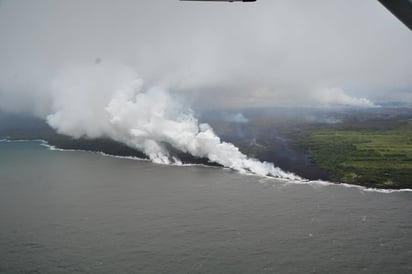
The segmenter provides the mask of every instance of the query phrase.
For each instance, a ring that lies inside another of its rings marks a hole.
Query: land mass
[[[225,141],[231,142],[247,155],[263,161],[271,162],[283,169],[312,180],[320,179],[341,183],[355,184],[369,187],[398,189],[403,188],[412,188],[412,108],[379,108],[359,110],[349,109],[284,109],[241,110],[248,119],[226,119],[227,113],[204,113],[199,120],[211,124],[217,134]],[[76,139],[58,134],[42,121],[36,120],[28,121],[23,119],[24,123],[17,123],[18,119],[6,119],[4,115],[0,115],[0,137],[7,137],[13,139],[43,139],[53,146],[64,149],[73,149],[103,152],[112,155],[148,158],[143,153],[120,143],[105,138],[91,139],[84,138]],[[169,147],[171,154],[186,163],[220,166],[204,158],[197,158]],[[17,124],[24,124],[24,128],[17,126]]]
[[[331,181],[338,183],[347,183],[376,188],[388,188],[393,189],[412,188],[412,108],[401,108],[381,107],[383,108],[359,109],[342,108],[338,109],[272,109],[244,112],[245,116],[250,118],[247,122],[239,123],[232,123],[224,122],[218,117],[209,121],[223,138],[231,141],[245,153],[261,160],[269,161],[285,170],[291,171],[305,178],[314,180],[319,179]]]
[[[361,185],[370,187],[389,188],[412,188],[412,119],[407,120],[387,121],[358,121],[351,123],[344,123],[330,127],[321,126],[309,128],[303,132],[299,137],[300,144],[313,159],[318,166],[331,171],[331,180],[334,181]]]

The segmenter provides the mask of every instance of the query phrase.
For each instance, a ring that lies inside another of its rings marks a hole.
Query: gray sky
[[[47,113],[50,102],[50,84],[59,72],[78,66],[93,65],[97,57],[104,65],[119,64],[131,67],[150,85],[160,85],[185,95],[199,108],[215,108],[250,107],[288,105],[320,105],[341,104],[363,106],[370,106],[382,100],[412,102],[412,33],[375,0],[259,0],[255,3],[220,3],[180,2],[176,0],[105,0],[35,1],[4,0],[0,2],[0,108],[24,110],[40,114]]]

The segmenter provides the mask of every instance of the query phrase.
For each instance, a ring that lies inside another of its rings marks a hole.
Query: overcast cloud
[[[148,85],[159,85],[184,95],[198,108],[215,108],[252,107],[286,105],[329,105],[338,104],[370,107],[383,100],[412,102],[412,33],[375,0],[299,0],[278,1],[272,0],[259,0],[255,3],[218,3],[182,2],[175,0],[131,0],[103,1],[71,0],[29,1],[8,0],[0,2],[0,109],[33,112],[38,115],[47,115],[51,108],[50,88],[53,82],[63,71],[90,65],[123,66],[132,67]]]

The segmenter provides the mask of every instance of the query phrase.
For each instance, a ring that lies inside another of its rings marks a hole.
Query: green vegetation
[[[331,128],[325,127],[311,128],[300,135],[300,145],[304,147],[317,165],[331,171],[332,174],[331,179],[335,181],[357,184],[373,187],[388,188],[412,188],[412,130],[411,121],[407,120],[400,123],[393,123],[391,127],[386,129],[382,127],[378,128],[369,126],[355,129],[344,125]]]

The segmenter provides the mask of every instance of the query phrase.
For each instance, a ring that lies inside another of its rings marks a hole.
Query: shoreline
[[[61,148],[50,144],[47,140],[43,139],[20,139],[4,138],[4,137],[0,139],[0,143],[4,142],[8,143],[19,142],[39,142],[41,147],[42,146],[51,151],[72,152],[78,152],[95,153],[105,157],[111,157],[121,159],[139,161],[148,161],[154,164],[165,165],[165,166],[184,167],[197,166],[209,168],[221,168],[231,170],[233,170],[229,168],[220,166],[203,164],[196,163],[178,164],[174,163],[170,164],[164,164],[154,163],[147,158],[141,158],[134,156],[126,156],[110,154],[101,151],[82,149],[73,149]],[[363,191],[370,192],[388,193],[403,192],[412,192],[412,189],[406,188],[401,189],[383,188],[376,188],[353,184],[343,183],[321,180],[292,180],[284,178],[280,178],[269,176],[261,176],[254,174],[248,174],[237,172],[238,174],[258,177],[262,180],[278,180],[286,182],[286,184],[294,184],[318,186],[339,186],[347,188],[356,188]],[[258,182],[265,183],[260,181]]]

